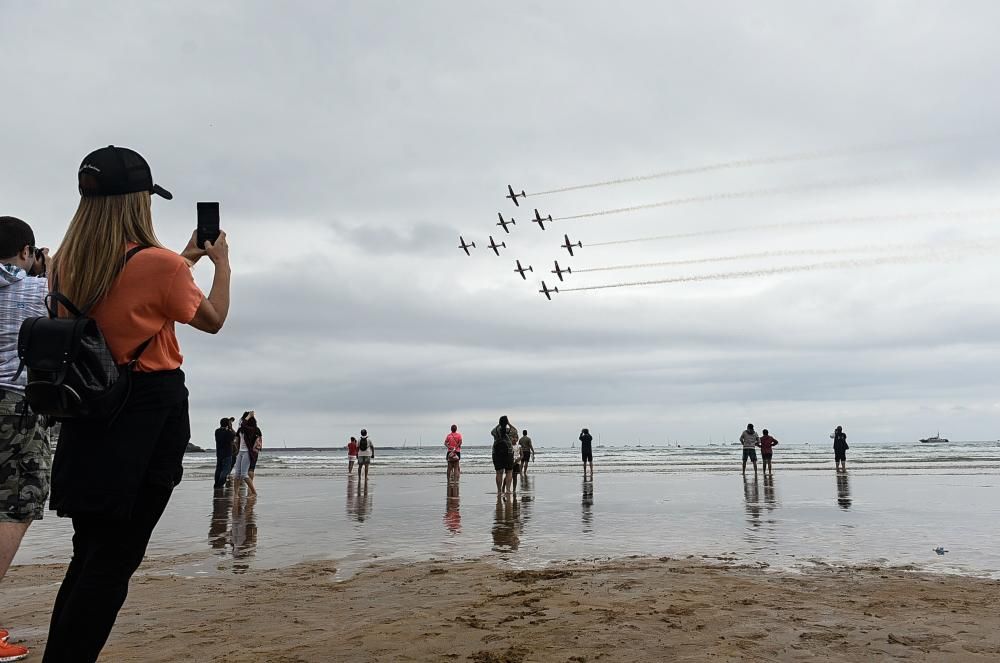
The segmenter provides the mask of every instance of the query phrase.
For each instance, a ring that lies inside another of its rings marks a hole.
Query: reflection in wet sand
[[[461,524],[460,503],[459,484],[457,481],[447,482],[446,499],[446,509],[443,521],[447,529],[454,534],[459,534],[461,531]]]
[[[594,502],[593,495],[593,479],[589,480],[584,477],[582,485],[582,503],[581,501],[583,533],[589,533],[593,532],[593,520],[592,507]]]
[[[373,503],[372,498],[369,493],[368,482],[364,481],[359,482],[350,478],[348,482],[347,495],[346,511],[349,518],[353,518],[360,522],[364,522],[371,512]]]
[[[744,475],[744,492],[748,521],[751,526],[755,528],[760,526],[760,519],[761,513],[759,484],[756,475],[752,480]]]
[[[256,496],[251,496],[234,501],[232,535],[233,555],[234,559],[252,558],[256,551],[258,536],[258,529],[254,513],[254,509],[256,502]]]
[[[763,475],[764,497],[764,506],[769,513],[775,510],[778,505],[775,490],[774,476],[770,474]]]
[[[507,496],[497,498],[494,523],[492,528],[493,544],[493,550],[499,552],[516,551],[520,543],[520,506],[518,501]]]
[[[229,521],[233,503],[230,488],[214,489],[213,506],[208,536],[210,545],[214,549],[222,549],[226,547],[230,525]]]
[[[837,474],[836,478],[837,482],[838,503],[841,508],[845,510],[849,510],[852,504],[852,501],[848,476],[847,471]]]

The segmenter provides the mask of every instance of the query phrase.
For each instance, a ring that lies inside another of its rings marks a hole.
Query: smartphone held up
[[[197,213],[198,217],[197,226],[197,246],[201,249],[205,249],[205,242],[214,243],[218,239],[220,232],[219,202],[197,202]]]

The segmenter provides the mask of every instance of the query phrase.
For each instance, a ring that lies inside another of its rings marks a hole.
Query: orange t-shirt
[[[183,361],[174,327],[175,321],[185,324],[191,321],[204,298],[203,294],[195,283],[188,262],[179,255],[166,249],[150,247],[139,252],[130,259],[104,299],[94,307],[90,314],[97,322],[116,361],[121,364],[131,361],[140,345],[148,339],[153,339],[140,358],[137,370],[144,372],[173,370],[179,368]],[[129,244],[129,250],[137,245]]]

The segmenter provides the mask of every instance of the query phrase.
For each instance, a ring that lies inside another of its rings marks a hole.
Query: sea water
[[[231,491],[214,492],[211,482],[215,454],[189,454],[185,460],[186,473],[158,527],[148,550],[151,556],[174,560],[170,571],[190,575],[242,572],[318,559],[333,559],[345,578],[373,561],[402,562],[488,558],[516,567],[538,567],[554,561],[615,558],[634,555],[706,558],[710,561],[791,570],[827,564],[907,565],[920,570],[1000,577],[1000,540],[996,526],[1000,512],[1000,444],[983,442],[946,445],[851,445],[847,474],[834,472],[831,449],[792,444],[776,448],[774,477],[740,475],[740,449],[734,446],[595,448],[595,477],[583,479],[576,449],[540,449],[516,496],[497,498],[488,448],[466,448],[462,459],[463,474],[458,484],[446,482],[442,449],[379,449],[367,483],[347,474],[346,455],[334,450],[264,450],[257,471],[259,497],[234,499]],[[70,522],[49,515],[31,528],[14,563],[67,561],[70,553]]]

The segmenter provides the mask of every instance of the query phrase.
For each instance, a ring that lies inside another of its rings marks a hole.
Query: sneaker
[[[4,640],[0,640],[0,663],[10,663],[21,660],[27,657],[29,653],[29,649],[25,647],[17,645],[13,645]]]

